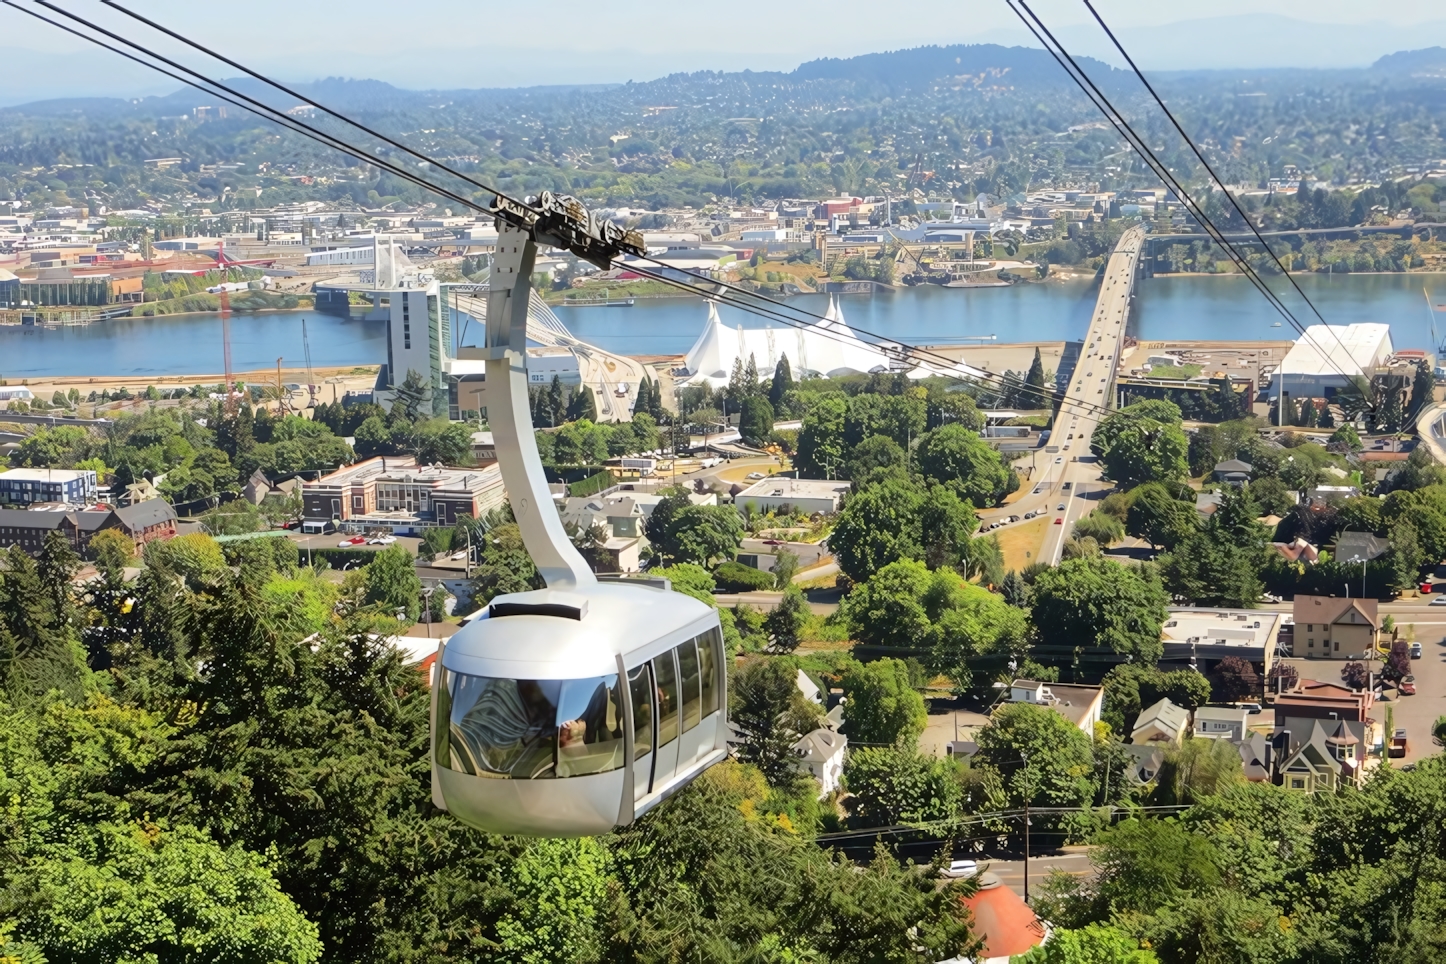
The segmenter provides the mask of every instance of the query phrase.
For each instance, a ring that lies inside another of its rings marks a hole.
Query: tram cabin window
[[[642,665],[628,672],[628,682],[633,710],[634,730],[635,758],[640,758],[651,752],[653,724],[653,698],[647,665]]]
[[[682,718],[682,732],[688,732],[700,723],[701,698],[699,674],[699,660],[697,646],[694,640],[689,640],[675,648],[678,661]]]
[[[658,746],[665,746],[679,735],[679,712],[678,685],[673,653],[669,651],[652,660],[657,692],[658,724]]]
[[[624,758],[622,694],[617,675],[579,680],[516,680],[474,676],[443,670],[438,713],[449,720],[445,741],[438,741],[438,763],[447,768],[480,776],[521,779],[536,779],[577,776],[621,768]]]

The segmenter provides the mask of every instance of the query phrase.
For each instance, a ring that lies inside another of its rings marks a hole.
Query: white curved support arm
[[[486,403],[501,473],[523,541],[549,588],[568,588],[594,584],[595,576],[567,535],[551,497],[536,444],[530,411],[526,363],[526,327],[536,246],[527,233],[499,221],[499,233],[491,270],[486,323]]]

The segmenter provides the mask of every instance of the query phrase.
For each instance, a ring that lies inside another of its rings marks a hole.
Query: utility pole
[[[1026,781],[1026,789],[1024,803],[1024,834],[1023,899],[1027,904],[1029,900],[1029,862],[1030,840],[1030,823],[1029,812],[1031,787],[1029,787],[1027,754],[1021,752],[1021,758],[1024,764]]]

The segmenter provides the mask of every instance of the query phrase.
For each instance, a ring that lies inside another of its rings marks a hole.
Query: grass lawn
[[[995,532],[1000,544],[1006,570],[1012,569],[1017,571],[1038,560],[1046,531],[1052,520],[1051,516],[1042,516],[1030,521],[1017,524],[1000,529]]]
[[[1198,364],[1186,364],[1179,366],[1159,366],[1152,368],[1148,374],[1149,378],[1185,380],[1199,376],[1204,368]]]

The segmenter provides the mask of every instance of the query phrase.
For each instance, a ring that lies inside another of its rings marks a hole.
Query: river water
[[[998,288],[956,289],[926,286],[873,295],[841,296],[846,321],[856,327],[910,344],[951,344],[993,334],[998,342],[1065,340],[1083,338],[1098,290],[1092,281],[1066,281]],[[153,318],[129,318],[83,327],[52,329],[0,327],[0,377],[11,380],[60,375],[173,375],[222,371],[221,324],[215,314]],[[1176,276],[1141,280],[1130,332],[1143,339],[1281,340],[1294,337],[1294,331],[1244,278],[1225,276]],[[318,313],[289,311],[235,315],[231,320],[233,371],[273,368],[279,355],[286,367],[300,367],[304,361],[301,318],[306,317],[313,365],[323,367],[377,364],[385,359],[385,324]],[[1299,277],[1298,282],[1328,323],[1383,322],[1390,324],[1395,347],[1433,348],[1423,288],[1431,289],[1433,301],[1446,302],[1446,274],[1353,274]],[[708,314],[698,299],[641,299],[632,307],[557,308],[558,315],[577,336],[621,354],[682,354],[692,345]],[[1303,325],[1318,321],[1305,303],[1279,277],[1269,279]],[[726,306],[719,312],[727,326],[765,327],[765,320]],[[828,305],[824,295],[789,299],[789,303],[821,314]]]

